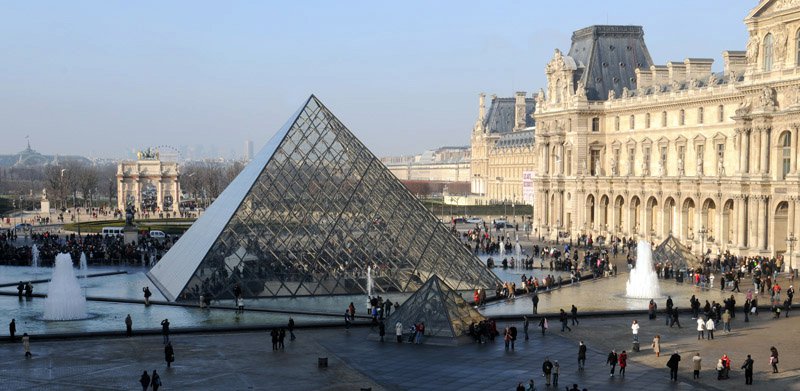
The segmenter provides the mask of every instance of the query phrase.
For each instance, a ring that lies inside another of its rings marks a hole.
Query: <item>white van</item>
[[[158,230],[151,230],[150,232],[149,230],[149,235],[151,238],[158,239],[164,239],[166,238],[166,234],[162,231]]]
[[[111,236],[117,235],[121,235],[125,232],[123,227],[103,227],[101,232],[104,236],[113,235]]]

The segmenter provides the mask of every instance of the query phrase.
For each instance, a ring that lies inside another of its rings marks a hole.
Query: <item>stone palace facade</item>
[[[500,202],[521,193],[522,172],[533,172],[534,204],[533,224],[545,237],[589,235],[631,237],[659,242],[671,234],[696,251],[726,251],[746,255],[786,255],[791,247],[795,259],[799,254],[795,236],[800,234],[800,174],[798,170],[798,135],[800,131],[800,0],[763,0],[744,19],[750,35],[745,51],[724,51],[723,72],[712,72],[712,59],[692,58],[660,65],[654,64],[645,45],[643,29],[637,26],[592,26],[574,32],[569,53],[556,52],[546,67],[547,87],[533,95],[534,113],[528,119],[525,93],[517,93],[515,126],[502,134],[487,126],[481,95],[479,119],[472,133],[472,192],[486,202]],[[500,141],[515,136],[525,142],[503,146]],[[535,119],[535,134],[524,125]]]

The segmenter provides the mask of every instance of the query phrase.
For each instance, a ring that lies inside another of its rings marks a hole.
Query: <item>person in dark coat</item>
[[[150,383],[152,387],[153,391],[158,391],[158,389],[161,385],[160,377],[157,373],[156,370],[153,370],[153,373],[151,377],[151,381]]]
[[[610,377],[614,376],[615,369],[618,362],[618,356],[614,349],[612,350],[607,357],[607,364],[611,366],[610,373]]]
[[[745,375],[746,385],[752,385],[753,383],[753,367],[754,361],[751,357],[751,355],[747,355],[747,358],[741,368],[745,370]]]
[[[163,341],[164,345],[169,343],[169,327],[170,323],[167,318],[161,321],[162,329]]]
[[[579,370],[583,370],[585,366],[587,348],[583,341],[580,341],[579,347],[578,358]]]
[[[385,324],[383,319],[382,318],[379,324],[379,329],[380,341],[383,342],[384,342],[385,330]]]
[[[681,357],[676,350],[671,356],[666,365],[666,366],[670,368],[670,379],[673,381],[677,381],[678,367],[679,361],[680,363]]]
[[[168,342],[165,347],[165,360],[167,363],[168,368],[172,367],[171,366],[171,364],[175,359],[173,347],[172,348],[171,342]]]
[[[290,317],[289,320],[288,325],[288,329],[290,336],[290,341],[294,341],[296,338],[293,332],[295,324],[295,323],[292,317]]]
[[[131,314],[128,314],[125,320],[126,330],[126,335],[127,337],[131,337],[132,335],[132,319],[130,315]]]
[[[282,350],[285,348],[284,341],[286,336],[286,332],[285,329],[281,328],[279,329],[278,340],[278,345],[280,350]]]
[[[143,373],[141,376],[139,381],[142,386],[142,390],[145,391],[147,390],[150,384],[151,380],[151,379],[147,371],[143,371]]]
[[[538,308],[539,298],[537,293],[535,291],[532,297],[533,313],[534,314],[536,314],[538,312]]]
[[[278,350],[278,330],[273,328],[270,333],[272,344],[272,349],[273,351]]]
[[[9,331],[11,343],[15,341],[16,326],[15,323],[15,319],[12,319],[12,320],[9,325]]]
[[[20,281],[17,287],[18,292],[18,296],[19,300],[22,300],[23,296],[23,291],[25,290],[25,286],[23,282],[21,281]]]

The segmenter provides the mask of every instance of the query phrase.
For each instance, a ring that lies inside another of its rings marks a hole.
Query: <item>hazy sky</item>
[[[544,86],[544,67],[555,49],[569,50],[571,31],[594,24],[634,24],[644,26],[646,43],[656,64],[688,57],[714,57],[714,70],[722,70],[722,50],[744,50],[747,33],[742,21],[757,0],[585,1],[403,1],[399,2],[349,1],[3,1],[0,6],[0,154],[23,150],[27,134],[34,148],[44,153],[77,154],[100,157],[119,157],[134,148],[159,145],[198,145],[240,155],[248,138],[259,149],[311,93],[315,93],[377,155],[412,154],[443,145],[466,145],[477,114],[477,93],[511,96],[518,90],[533,92]]]

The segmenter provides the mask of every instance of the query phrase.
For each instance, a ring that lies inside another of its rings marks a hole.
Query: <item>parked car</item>
[[[466,222],[472,224],[482,224],[483,222],[483,220],[481,218],[477,217],[471,217],[467,219]]]
[[[467,223],[467,219],[463,217],[457,217],[452,219],[452,223],[455,224],[462,224]]]
[[[150,232],[149,230],[149,235],[151,238],[158,239],[164,239],[166,238],[166,234],[162,231],[158,230],[151,230]]]

